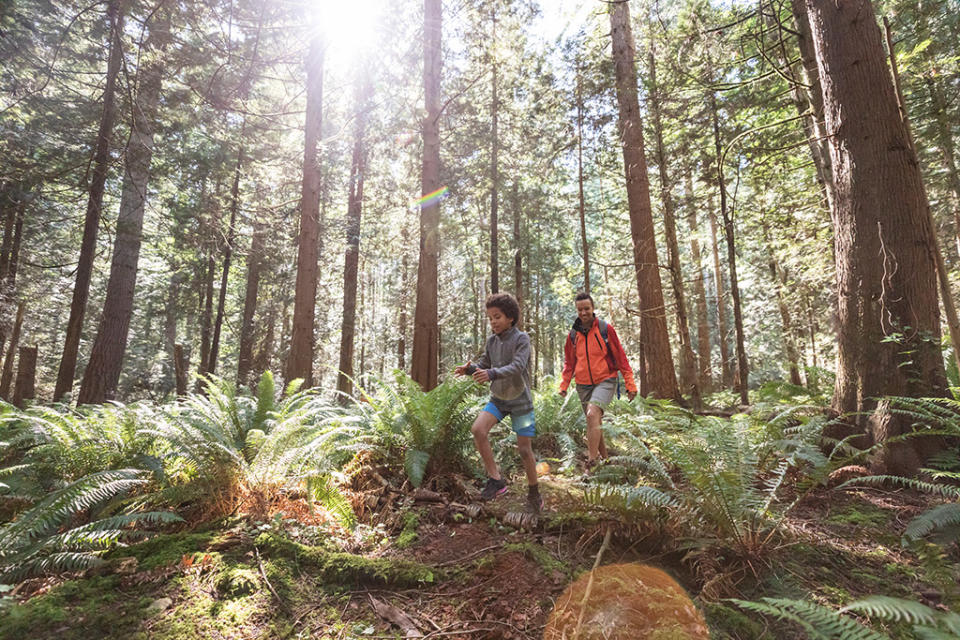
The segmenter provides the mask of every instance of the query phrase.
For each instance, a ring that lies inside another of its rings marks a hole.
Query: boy
[[[469,374],[479,383],[491,383],[491,399],[474,421],[471,429],[477,449],[482,459],[488,478],[480,496],[483,500],[492,500],[507,491],[507,483],[503,480],[493,455],[488,436],[490,430],[507,415],[511,415],[511,425],[517,436],[519,453],[527,476],[528,490],[526,512],[536,514],[540,512],[543,502],[539,493],[535,459],[531,443],[536,433],[531,392],[529,365],[531,352],[529,336],[515,327],[520,313],[518,302],[512,295],[501,293],[489,295],[485,302],[486,312],[493,335],[487,339],[484,352],[477,363],[470,362],[455,369],[457,375]]]
[[[559,392],[561,396],[565,396],[572,378],[576,380],[576,388],[586,417],[588,454],[586,469],[588,473],[596,463],[597,459],[606,457],[606,448],[601,427],[603,415],[617,388],[619,372],[623,374],[629,401],[633,400],[638,392],[632,370],[613,326],[597,318],[594,312],[594,301],[588,293],[582,292],[575,296],[577,317],[566,339],[564,350],[564,363]]]

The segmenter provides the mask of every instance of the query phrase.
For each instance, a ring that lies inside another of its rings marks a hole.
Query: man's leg
[[[588,463],[592,463],[597,459],[598,455],[606,456],[606,448],[603,442],[603,435],[600,427],[602,420],[603,408],[588,402],[586,409],[587,436],[588,456]]]
[[[498,421],[497,417],[486,411],[481,411],[476,418],[471,428],[476,448],[482,459],[487,476],[497,480],[501,479],[500,473],[494,457],[488,436],[490,430],[496,425]]]

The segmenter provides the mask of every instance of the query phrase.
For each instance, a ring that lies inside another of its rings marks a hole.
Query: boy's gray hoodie
[[[472,373],[478,369],[485,369],[489,371],[491,382],[491,396],[495,399],[509,404],[508,410],[520,415],[533,411],[532,397],[530,393],[531,381],[529,369],[531,354],[529,335],[513,326],[500,334],[494,334],[487,339],[484,352],[478,362],[470,364],[466,372]]]

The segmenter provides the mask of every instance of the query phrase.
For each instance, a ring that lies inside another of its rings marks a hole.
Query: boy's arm
[[[633,372],[621,343],[613,326],[608,324],[608,340],[613,355],[619,369],[623,375],[626,388],[629,393],[637,393],[637,388]]]
[[[477,362],[468,362],[465,366],[465,374],[470,375],[481,369],[490,369],[491,362],[487,345],[485,345],[484,351]]]
[[[511,361],[507,365],[496,368],[489,368],[489,374],[490,380],[519,374],[527,368],[530,360],[530,345],[529,336],[524,333],[519,336],[515,350]]]
[[[568,333],[564,347],[564,367],[562,373],[560,387],[561,394],[567,390],[573,377],[577,358],[575,346],[572,341]]]

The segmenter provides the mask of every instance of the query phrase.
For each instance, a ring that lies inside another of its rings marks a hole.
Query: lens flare
[[[419,200],[414,203],[413,208],[424,209],[436,205],[439,201],[443,199],[448,195],[449,191],[448,186],[444,186],[428,194],[422,196]]]

